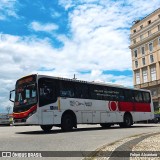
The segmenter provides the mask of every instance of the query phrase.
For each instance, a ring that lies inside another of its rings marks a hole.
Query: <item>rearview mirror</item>
[[[14,102],[15,94],[15,90],[11,90],[13,91],[10,91],[10,95],[9,100],[12,102]],[[14,96],[12,96],[13,94],[14,91]]]

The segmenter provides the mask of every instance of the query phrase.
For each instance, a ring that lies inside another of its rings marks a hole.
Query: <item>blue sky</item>
[[[14,89],[14,87],[16,80],[23,76],[34,73],[44,74],[70,78],[75,74],[78,79],[90,81],[100,81],[108,83],[114,83],[126,86],[133,87],[132,73],[131,54],[129,47],[130,43],[129,39],[130,33],[130,28],[133,24],[133,21],[144,17],[160,7],[160,0],[124,0],[66,0],[38,0],[34,1],[28,0],[0,0],[0,82],[0,111],[4,113],[7,106],[12,106],[8,99],[10,90]]]

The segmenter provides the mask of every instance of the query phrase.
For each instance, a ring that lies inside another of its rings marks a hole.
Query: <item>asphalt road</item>
[[[16,126],[4,127],[0,127],[0,151],[81,151],[83,154],[83,151],[93,151],[102,146],[130,136],[137,135],[142,133],[146,133],[159,132],[160,130],[160,124],[134,124],[132,128],[119,128],[119,126],[115,126],[110,128],[111,129],[103,129],[98,125],[79,125],[78,128],[71,132],[62,132],[59,128],[53,127],[52,131],[49,133],[44,133],[39,126]],[[74,159],[81,159],[80,157],[78,158],[71,158]],[[63,158],[56,158],[59,159],[65,159]]]

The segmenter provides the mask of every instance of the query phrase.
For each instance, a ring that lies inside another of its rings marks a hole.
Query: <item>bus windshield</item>
[[[29,81],[31,82],[26,81],[26,78],[25,80],[21,81],[23,80],[17,82],[15,94],[15,106],[28,105],[35,104],[37,102],[37,98],[36,83],[33,81]]]
[[[24,105],[29,105],[35,103],[36,103],[37,99],[36,88],[36,84],[32,83],[34,84],[25,84],[17,87],[19,88],[16,88],[16,93],[15,102],[15,106],[23,105],[26,104]]]

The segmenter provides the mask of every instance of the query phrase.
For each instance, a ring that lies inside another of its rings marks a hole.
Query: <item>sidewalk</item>
[[[145,133],[126,138],[115,142],[108,145],[108,144],[103,146],[95,151],[93,155],[90,155],[92,156],[84,159],[87,160],[160,160],[160,132],[151,132],[149,133]]]

